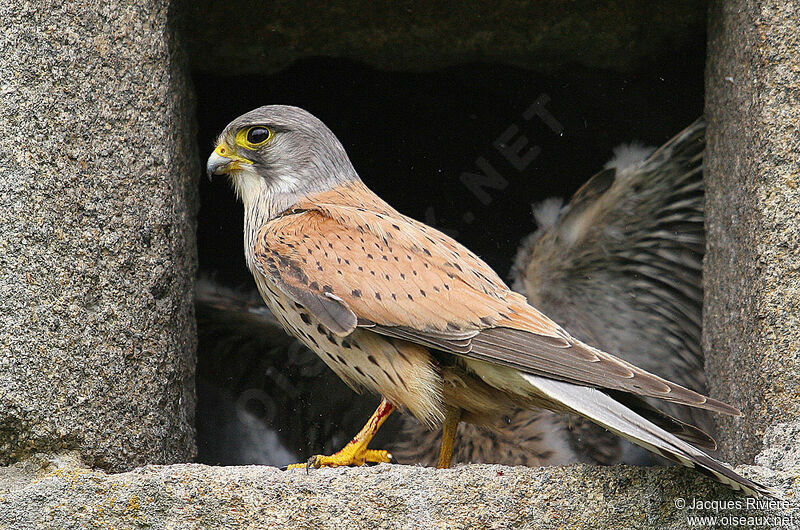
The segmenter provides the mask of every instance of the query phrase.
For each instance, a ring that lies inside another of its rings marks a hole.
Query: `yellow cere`
[[[226,142],[221,142],[215,149],[215,153],[220,156],[231,159],[231,162],[226,169],[231,170],[239,169],[241,164],[253,164],[252,161],[238,155],[234,151]]]

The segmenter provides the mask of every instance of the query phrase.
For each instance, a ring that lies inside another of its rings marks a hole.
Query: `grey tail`
[[[754,496],[779,497],[779,492],[740,475],[728,466],[658,426],[607,394],[595,388],[585,387],[531,375],[522,375],[539,393],[564,406],[571,411],[590,420],[624,438],[654,453],[687,467],[692,468],[736,490]]]

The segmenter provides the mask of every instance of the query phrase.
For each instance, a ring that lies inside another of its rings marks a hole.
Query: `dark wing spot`
[[[361,291],[357,289],[351,291],[351,295],[354,297],[359,298],[361,297]]]

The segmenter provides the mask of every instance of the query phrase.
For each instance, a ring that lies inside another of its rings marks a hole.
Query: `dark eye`
[[[255,126],[248,129],[246,137],[247,142],[253,146],[262,144],[266,142],[270,138],[272,134],[271,130],[265,127]]]

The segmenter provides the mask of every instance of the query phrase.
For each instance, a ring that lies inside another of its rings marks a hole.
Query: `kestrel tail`
[[[312,457],[313,466],[359,465],[369,461],[389,461],[390,455],[366,446],[395,406],[404,409],[429,425],[445,427],[438,467],[448,467],[458,422],[485,423],[515,406],[573,413],[584,417],[649,450],[688,467],[695,468],[734,488],[753,494],[771,494],[771,490],[739,475],[694,446],[715,447],[713,439],[699,429],[660,412],[641,399],[647,397],[733,415],[742,414],[733,407],[675,384],[577,340],[511,290],[480,258],[446,235],[399,213],[369,190],[359,178],[340,142],[321,121],[300,108],[267,105],[240,116],[226,127],[207,163],[208,174],[228,174],[245,208],[244,240],[246,261],[264,301],[285,329],[318,354],[333,371],[355,389],[366,389],[383,397],[378,410],[351,442],[335,455]]]

